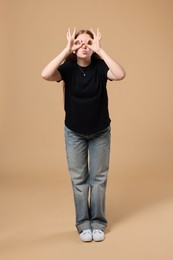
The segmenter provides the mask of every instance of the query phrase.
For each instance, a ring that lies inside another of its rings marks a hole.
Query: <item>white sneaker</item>
[[[103,231],[99,229],[94,229],[93,232],[93,240],[99,242],[99,241],[103,241],[105,239],[105,235]]]
[[[85,242],[89,242],[92,241],[93,237],[92,234],[92,230],[90,229],[86,229],[88,230],[84,230],[84,231],[80,233],[80,237],[81,241]]]

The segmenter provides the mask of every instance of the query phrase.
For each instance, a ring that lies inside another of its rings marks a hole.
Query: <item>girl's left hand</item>
[[[93,33],[94,39],[92,39],[91,43],[87,44],[87,47],[91,49],[92,51],[97,53],[97,51],[98,53],[101,47],[100,45],[101,35],[101,34],[99,30],[99,28],[97,28],[96,34],[93,30],[92,28],[91,31]]]

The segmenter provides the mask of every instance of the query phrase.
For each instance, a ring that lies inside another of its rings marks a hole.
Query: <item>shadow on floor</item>
[[[173,177],[170,171],[169,172],[162,169],[157,170],[152,168],[148,169],[140,168],[135,170],[133,169],[133,174],[130,169],[123,171],[125,172],[110,173],[110,177],[108,185],[107,194],[107,215],[109,224],[108,231],[117,223],[120,222],[134,214],[140,211],[173,198],[173,190],[172,185],[173,181]]]

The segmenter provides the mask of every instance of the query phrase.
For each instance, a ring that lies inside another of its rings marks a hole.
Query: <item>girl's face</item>
[[[87,44],[90,45],[92,44],[92,38],[86,33],[82,34],[80,34],[76,39],[76,44],[78,44],[82,43],[82,45],[76,52],[77,58],[84,59],[90,59],[93,53],[93,51],[89,48],[88,48]]]

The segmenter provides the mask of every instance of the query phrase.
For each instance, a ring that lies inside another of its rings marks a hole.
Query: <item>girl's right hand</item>
[[[67,45],[66,47],[69,52],[74,52],[79,49],[82,45],[82,43],[80,43],[76,38],[75,40],[76,28],[74,28],[72,35],[69,28],[68,27],[67,36],[67,42],[68,40]]]

